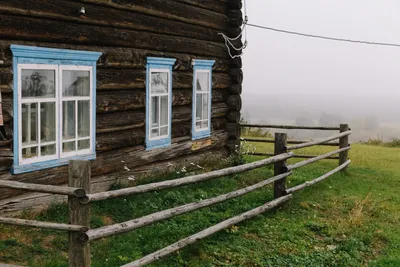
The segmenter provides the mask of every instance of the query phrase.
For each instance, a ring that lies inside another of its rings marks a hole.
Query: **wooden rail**
[[[243,124],[239,125],[242,127],[257,128],[264,128],[279,129],[283,129],[306,130],[318,130],[337,131],[341,129],[338,127],[325,127],[315,126],[317,127],[311,126],[299,126],[279,125],[271,125],[253,124]]]
[[[303,148],[309,147],[326,143],[333,140],[348,136],[352,133],[351,131],[348,131],[335,135],[322,139],[305,143],[295,145],[287,147],[287,150],[295,150]]]
[[[241,141],[256,142],[270,143],[274,143],[276,141],[273,139],[253,138],[250,138],[244,137],[246,138],[241,138]],[[310,141],[300,140],[289,140],[288,139],[287,144],[301,144],[309,142]],[[337,142],[335,143],[325,143],[319,145],[328,146],[339,146],[339,143]]]
[[[84,226],[68,224],[56,223],[45,222],[33,220],[29,220],[12,218],[0,217],[0,223],[14,225],[30,227],[46,229],[57,230],[67,231],[80,232],[84,232],[88,231],[89,228]]]
[[[255,152],[251,152],[246,154],[246,155],[257,156],[265,156],[269,157],[270,156],[274,156],[274,153]],[[313,155],[297,154],[293,154],[291,158],[314,158],[319,156],[317,155]],[[338,157],[328,157],[324,159],[333,159],[337,160],[340,158]]]
[[[110,191],[97,193],[88,195],[88,201],[92,202],[114,198],[126,196],[159,190],[163,189],[176,187],[184,185],[192,184],[216,178],[225,176],[244,172],[258,168],[280,161],[284,160],[291,157],[294,154],[290,152],[273,157],[255,162],[237,166],[209,172],[207,173],[172,180],[142,185],[137,186],[133,187]],[[86,202],[86,199],[82,199],[80,200]]]
[[[291,199],[292,195],[287,195],[271,201],[261,206],[226,220],[195,234],[183,239],[182,239],[175,243],[133,262],[122,266],[125,267],[133,267],[142,266],[149,263],[153,262],[178,250],[186,246],[194,243],[217,232],[230,227],[238,223],[258,215],[272,209],[285,202]]]

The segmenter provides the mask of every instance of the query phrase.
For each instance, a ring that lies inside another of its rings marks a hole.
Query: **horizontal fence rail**
[[[274,143],[276,141],[273,139],[253,138],[249,138],[245,137],[247,138],[241,138],[241,141],[256,142],[270,143]],[[310,141],[300,140],[289,140],[288,139],[287,144],[301,144],[309,142]],[[340,144],[337,142],[335,143],[324,143],[320,145],[327,146],[337,146]]]
[[[305,143],[295,145],[287,147],[287,150],[295,150],[299,149],[313,146],[322,144],[343,137],[350,135],[353,132],[349,131],[348,131],[335,135],[322,139]]]
[[[226,201],[249,193],[272,183],[278,180],[286,177],[292,174],[289,172],[268,179],[256,184],[247,187],[242,189],[238,190],[212,198],[195,202],[148,215],[135,219],[128,221],[91,230],[87,231],[88,238],[90,241],[131,231],[138,228],[152,224],[156,222],[180,215],[185,213]]]
[[[290,171],[307,165],[318,161],[324,159],[331,157],[332,155],[340,153],[344,151],[350,150],[351,147],[350,146],[348,147],[342,148],[325,154],[320,156],[316,156],[308,160],[305,160],[291,165],[287,166],[287,169]]]
[[[253,124],[240,124],[241,127],[258,128],[267,128],[276,129],[303,130],[320,130],[337,131],[341,129],[338,127],[326,127],[320,126],[322,127],[316,126],[317,127],[311,126],[299,126],[279,125],[271,125]]]
[[[89,228],[84,226],[75,225],[58,223],[42,222],[43,221],[30,220],[11,218],[0,217],[0,223],[14,225],[24,226],[38,228],[56,230],[69,231],[80,232],[84,232],[88,231]]]
[[[351,162],[351,160],[349,160],[347,161],[338,167],[327,173],[311,181],[308,181],[304,183],[294,187],[287,189],[285,193],[290,194],[305,188],[315,184],[325,179],[334,174],[347,167]]]
[[[288,158],[292,157],[293,153],[289,152],[289,153],[282,154],[277,156],[255,162],[227,168],[220,170],[212,171],[207,173],[166,181],[136,186],[137,187],[133,187],[110,191],[92,194],[88,194],[88,202],[97,201],[120,197],[153,191],[185,185],[192,184],[216,178],[248,171],[280,161],[284,160]]]
[[[246,153],[246,155],[255,156],[273,156],[276,154],[272,153],[254,152],[248,152],[250,153]],[[297,154],[293,154],[291,158],[311,158],[318,157],[318,155],[311,155]],[[324,159],[339,159],[339,157],[328,157]]]
[[[155,261],[172,253],[179,250],[188,245],[192,244],[213,234],[220,231],[232,226],[238,223],[258,215],[272,209],[285,202],[291,199],[292,195],[287,195],[271,201],[261,206],[226,220],[204,230],[196,234],[192,235],[166,247],[162,249],[148,255],[140,259],[122,266],[123,267],[136,267],[145,265]]]
[[[86,193],[84,189],[80,188],[65,187],[61,186],[46,185],[27,183],[18,182],[5,180],[0,180],[0,187],[4,187],[6,188],[22,190],[36,192],[44,193],[48,193],[64,195],[80,197],[85,197]]]

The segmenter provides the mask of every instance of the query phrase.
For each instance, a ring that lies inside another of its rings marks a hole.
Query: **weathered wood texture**
[[[125,166],[132,170],[140,168],[143,173],[151,173],[151,166],[165,166],[167,161],[204,154],[208,151],[225,152],[229,142],[227,129],[228,121],[236,124],[240,115],[241,101],[240,96],[229,100],[232,94],[237,96],[242,92],[241,82],[243,78],[241,59],[230,60],[223,39],[218,33],[231,35],[241,30],[232,20],[240,21],[241,13],[231,9],[241,9],[241,1],[219,0],[215,1],[173,0],[139,0],[135,1],[119,0],[108,1],[90,0],[53,1],[37,0],[20,1],[10,0],[0,4],[0,87],[7,140],[0,142],[0,174],[0,179],[29,183],[59,185],[65,184],[67,180],[67,166],[17,175],[11,175],[8,170],[13,162],[12,144],[13,132],[13,89],[12,54],[9,45],[13,44],[103,52],[97,64],[96,140],[97,158],[92,164],[92,174],[99,179],[98,184],[110,185],[112,179],[107,176],[124,170]],[[173,69],[172,145],[168,148],[145,152],[144,144],[145,110],[146,60],[148,56],[157,57],[168,57],[177,59]],[[193,67],[192,63],[194,59],[215,60],[212,78],[212,135],[209,140],[191,141]],[[4,188],[0,190],[0,199],[13,197],[15,205],[21,205],[16,198],[24,191]],[[42,193],[37,193],[40,199],[54,200],[65,199],[60,196],[48,196]],[[29,193],[24,200],[32,204],[34,193]],[[85,7],[86,13],[79,15],[80,7]],[[231,141],[238,137],[231,134]],[[3,207],[0,202],[0,212]]]
[[[321,130],[336,131],[341,129],[338,127],[326,127],[320,126],[322,127],[316,126],[301,126],[281,125],[271,125],[251,124],[241,124],[242,127],[259,128],[264,128],[283,129],[294,129],[313,130]]]
[[[334,135],[329,137],[314,141],[312,141],[305,143],[295,145],[287,147],[288,150],[295,150],[303,148],[309,147],[326,143],[333,140],[348,136],[351,134],[351,131],[346,131],[344,132],[339,133],[341,134]]]
[[[211,235],[215,233],[258,215],[268,210],[275,208],[281,204],[286,202],[291,199],[292,195],[287,195],[271,201],[261,206],[236,216],[221,222],[215,225],[195,234],[188,237],[180,240],[177,242],[157,251],[146,256],[131,263],[122,266],[124,267],[128,267],[143,266],[150,263],[155,261],[176,251],[182,248],[194,243]]]
[[[32,220],[20,219],[12,218],[0,217],[0,223],[14,225],[31,227],[44,229],[48,229],[66,231],[86,232],[89,228],[84,226],[68,224],[47,222]]]
[[[131,231],[154,223],[160,221],[206,207],[232,199],[249,193],[272,183],[277,180],[281,179],[290,175],[290,172],[273,177],[253,185],[215,197],[187,204],[177,207],[161,211],[128,221],[99,228],[88,231],[87,233],[89,241],[111,236]]]
[[[68,233],[69,239],[68,259],[70,267],[90,267],[90,243],[81,243],[83,234],[71,231]],[[90,161],[69,161],[69,175],[68,186],[82,188],[88,193],[90,193],[91,165]],[[69,224],[81,225],[90,229],[90,205],[81,204],[78,197],[74,196],[68,196],[69,216]]]
[[[339,140],[339,147],[343,149],[349,147],[349,136],[348,135],[341,137]],[[348,150],[343,150],[339,155],[339,165],[341,165],[348,161]],[[349,129],[349,128],[348,124],[341,124],[340,127],[340,132],[343,133],[348,131]],[[346,167],[341,170],[346,171],[347,169],[347,167]]]
[[[282,154],[287,152],[287,147],[286,149],[287,141],[287,134],[285,133],[275,133],[275,137],[274,152],[275,157]],[[285,195],[286,185],[286,179],[284,178],[282,179],[274,182],[274,198],[278,198],[283,196]],[[274,163],[274,175],[276,176],[284,173],[287,172],[286,164],[286,160],[282,160]]]

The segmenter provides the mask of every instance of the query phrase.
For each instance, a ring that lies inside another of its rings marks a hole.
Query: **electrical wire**
[[[319,35],[309,34],[299,32],[291,31],[280,29],[270,27],[247,23],[246,25],[252,27],[259,28],[267,30],[272,31],[288,34],[295,35],[312,38],[316,38],[321,39],[334,41],[347,42],[361,44],[374,45],[381,46],[400,47],[400,44],[392,43],[379,42],[375,42],[359,40],[346,39]]]

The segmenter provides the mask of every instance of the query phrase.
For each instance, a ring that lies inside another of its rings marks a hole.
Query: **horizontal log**
[[[143,193],[153,191],[176,187],[184,185],[192,184],[208,180],[225,176],[244,172],[258,168],[280,161],[290,158],[292,155],[292,153],[286,153],[274,157],[262,160],[255,162],[242,165],[214,171],[202,174],[190,176],[183,178],[160,182],[143,185],[100,193],[90,194],[88,196],[88,201],[97,201],[120,197]]]
[[[234,110],[230,111],[227,115],[227,118],[228,122],[233,122],[231,123],[239,124],[241,115],[240,112],[241,111],[235,111]]]
[[[274,143],[276,141],[272,139],[258,138],[249,138],[245,137],[247,138],[241,138],[241,141],[254,142],[270,143]],[[289,140],[288,139],[287,144],[301,144],[309,142],[309,140]],[[328,143],[318,144],[321,146],[339,146],[339,143],[337,142],[330,143],[332,142]]]
[[[323,155],[312,158],[311,159],[302,161],[288,166],[287,167],[288,170],[293,170],[307,165],[318,161],[324,159],[328,158],[334,155],[344,151],[350,150],[351,147],[350,146],[348,147],[342,148],[325,154]]]
[[[340,165],[340,166],[325,174],[311,181],[308,181],[304,183],[294,187],[287,189],[285,193],[290,194],[303,189],[310,186],[315,184],[327,178],[345,168],[351,163],[351,160],[349,160],[344,163]]]
[[[309,147],[326,143],[333,140],[338,139],[342,137],[350,135],[353,132],[349,131],[348,131],[332,136],[322,139],[305,143],[295,145],[287,147],[288,150],[294,150]]]
[[[145,139],[144,123],[140,126],[139,124],[99,130],[97,130],[96,145],[96,151],[106,151],[131,146],[144,145]],[[174,138],[186,136],[190,136],[192,128],[191,117],[189,117],[187,121],[172,122],[171,132],[172,138]],[[213,130],[225,129],[226,125],[226,118],[217,118],[211,120]]]
[[[221,41],[217,30],[169,19],[159,17],[155,17],[128,10],[118,9],[103,6],[89,3],[85,3],[86,14],[81,16],[76,16],[83,4],[79,1],[70,1],[54,0],[50,1],[42,0],[25,0],[22,7],[19,0],[9,0],[0,6],[0,13],[6,14],[17,15],[32,17],[36,17],[48,20],[61,20],[84,24],[104,26],[123,29],[129,29],[147,31],[161,34],[181,36],[210,41]]]
[[[96,158],[92,163],[92,177],[114,173],[122,172],[126,171],[125,166],[131,170],[146,165],[157,162],[172,160],[176,158],[218,149],[222,149],[225,145],[228,139],[226,131],[223,130],[213,131],[210,138],[211,142],[208,146],[204,146],[194,151],[193,146],[198,142],[192,141],[190,136],[181,137],[172,139],[171,145],[165,148],[146,151],[144,146],[138,146],[122,148],[103,152],[98,152]],[[0,172],[0,179],[31,183],[43,184],[62,185],[67,182],[68,172],[67,166],[62,166],[54,168],[45,169],[29,173],[25,173],[13,175],[8,171]],[[4,199],[20,195],[24,192],[19,190],[0,189],[0,199]],[[56,198],[57,194],[50,198]]]
[[[226,128],[228,133],[228,136],[234,139],[239,139],[241,134],[241,129],[239,124],[235,123],[228,123]]]
[[[245,153],[245,155],[254,156],[274,156],[274,153],[255,152],[248,152],[250,153]],[[292,158],[314,158],[319,156],[317,155],[311,155],[297,154],[293,154]],[[340,158],[338,157],[328,157],[324,159],[330,159],[337,160]]]
[[[118,111],[125,111],[129,110],[142,109],[146,107],[145,90],[125,90],[123,91],[100,91],[97,93],[96,110],[97,113],[102,113]],[[184,106],[192,104],[192,98],[193,94],[192,90],[172,90],[172,106]],[[223,90],[212,90],[212,102],[224,102],[227,96],[227,92]],[[13,100],[9,96],[5,96],[3,101],[8,102]]]
[[[265,180],[256,184],[225,194],[215,197],[187,204],[177,207],[161,211],[128,221],[90,230],[87,233],[89,242],[90,241],[96,240],[101,238],[108,237],[127,232],[164,220],[183,214],[206,207],[232,199],[245,195],[283,178],[287,177],[292,174],[289,172]]]
[[[49,185],[45,185],[28,183],[24,183],[13,181],[4,180],[0,180],[0,187],[2,187],[27,191],[38,192],[65,195],[69,196],[82,197],[86,196],[86,193],[84,189],[78,188],[66,187]]]
[[[318,126],[314,127],[315,126],[299,126],[279,125],[270,125],[252,124],[241,124],[242,127],[261,128],[265,128],[282,129],[288,129],[307,130],[321,130],[338,131],[340,130],[339,127],[327,127],[321,126],[323,127]]]
[[[242,4],[242,0],[232,0],[228,1],[228,8],[231,9],[242,9],[243,5]]]
[[[199,25],[215,29],[222,30],[226,29],[228,25],[228,20],[227,16],[201,8],[182,4],[178,2],[170,0],[154,0],[150,1],[144,0],[135,0],[135,2],[128,0],[114,0],[111,2],[100,2],[96,0],[83,0],[83,2],[101,4],[110,7],[128,10],[137,12],[152,16],[185,22],[190,24]]]
[[[241,70],[242,66],[242,58],[240,57],[236,57],[230,60],[230,65],[234,68],[240,68]]]
[[[227,14],[228,8],[228,4],[221,1],[208,1],[188,0],[175,0],[178,2],[189,4],[195,6],[196,6],[209,10],[223,14]]]
[[[221,222],[215,225],[195,234],[180,240],[177,242],[135,261],[122,266],[123,267],[132,267],[143,266],[159,259],[170,254],[211,235],[224,229],[226,229],[234,225],[258,215],[274,208],[285,202],[289,201],[292,197],[292,195],[287,195],[271,201],[261,206],[236,216]]]
[[[238,27],[242,26],[243,22],[243,15],[241,10],[239,9],[230,9],[228,12],[229,23],[231,27]]]
[[[2,26],[0,29],[0,38],[5,39],[11,39],[28,40],[42,42],[50,42],[89,45],[124,47],[155,50],[169,52],[188,53],[198,55],[211,56],[221,58],[227,58],[226,48],[224,44],[181,37],[138,31],[91,25],[86,25],[70,22],[45,20],[36,18],[31,18],[20,16],[13,16],[4,14],[0,18],[0,22]]]
[[[232,95],[240,95],[242,92],[242,85],[240,84],[232,84],[228,89],[229,93]]]
[[[12,218],[0,217],[0,223],[14,225],[24,226],[37,228],[46,229],[57,230],[68,231],[81,232],[85,232],[89,229],[87,227],[76,225],[58,223],[42,222],[43,221],[29,220]]]
[[[192,62],[193,59],[203,59],[216,60],[212,71],[221,72],[228,72],[230,65],[230,60],[206,56],[203,55],[197,56],[190,53],[173,53],[154,50],[149,50],[133,48],[117,47],[88,46],[84,45],[77,45],[61,43],[57,43],[35,42],[23,40],[0,40],[0,55],[4,55],[2,67],[10,67],[12,63],[12,54],[9,48],[11,44],[27,45],[32,46],[39,46],[51,48],[57,48],[78,50],[93,51],[101,52],[102,54],[97,63],[97,68],[111,68],[142,69],[146,68],[146,58],[150,56],[153,57],[165,57],[174,58],[177,60],[174,67],[174,71],[193,71]],[[0,82],[0,89],[4,92],[11,92],[10,86],[2,88]]]
[[[227,104],[230,110],[236,110],[240,111],[242,107],[242,100],[240,96],[241,95],[231,95],[228,97]]]

